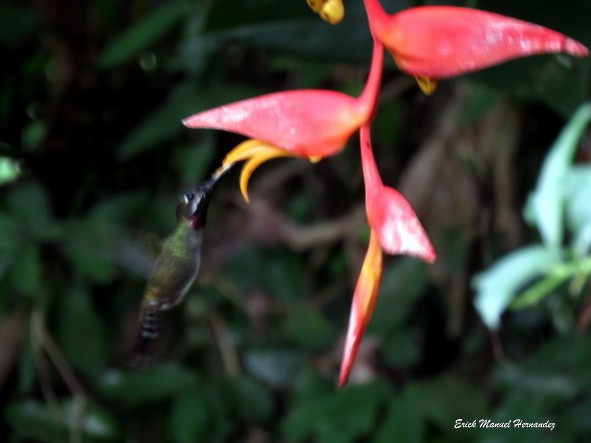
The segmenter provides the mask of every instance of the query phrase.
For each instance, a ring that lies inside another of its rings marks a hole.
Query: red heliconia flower
[[[512,59],[543,53],[565,53],[579,57],[588,56],[588,49],[580,43],[560,33],[541,26],[497,14],[474,9],[451,6],[424,6],[409,8],[395,14],[389,15],[385,12],[378,0],[364,0],[372,32],[375,38],[379,39],[390,52],[401,70],[414,76],[428,88],[434,89],[436,79],[445,78],[477,70]]]
[[[360,128],[360,145],[365,187],[367,217],[371,229],[369,246],[356,287],[354,292],[339,379],[339,386],[344,386],[347,381],[364,333],[375,307],[381,281],[382,267],[382,251],[391,254],[402,254],[414,256],[430,263],[435,260],[436,254],[412,207],[400,193],[392,188],[383,185],[375,161],[371,145],[369,123]]]
[[[247,183],[253,171],[262,163],[273,158],[288,156],[306,157],[314,162],[341,151],[352,134],[370,119],[373,115],[381,79],[383,60],[383,47],[380,42],[375,42],[369,76],[363,91],[359,98],[354,97],[338,92],[326,90],[298,90],[274,93],[225,105],[198,113],[183,120],[184,124],[190,128],[214,128],[239,133],[251,138],[234,148],[223,161],[223,167],[227,167],[235,162],[247,160],[241,174],[240,185],[243,195],[247,199]]]

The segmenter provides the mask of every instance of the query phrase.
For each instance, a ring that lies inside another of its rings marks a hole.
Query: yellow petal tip
[[[228,169],[236,162],[246,160],[240,175],[240,189],[244,199],[248,204],[249,200],[247,188],[249,180],[255,169],[263,163],[273,158],[291,156],[295,156],[295,154],[262,141],[254,139],[250,139],[240,144],[230,151],[223,160],[222,165],[214,174],[223,173]]]
[[[427,76],[415,76],[415,78],[419,87],[424,94],[429,95],[433,94],[437,86],[437,81]]]
[[[342,0],[306,0],[309,6],[315,13],[319,14],[321,18],[325,21],[330,24],[335,25],[339,23],[343,20],[345,13],[344,6]]]
[[[249,203],[249,199],[247,187],[248,187],[248,182],[252,173],[252,171],[248,172],[248,170],[245,174],[246,164],[242,171],[240,177],[240,185],[239,183],[241,193],[246,203]]]

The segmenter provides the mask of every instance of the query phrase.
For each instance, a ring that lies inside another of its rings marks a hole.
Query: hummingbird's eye
[[[193,193],[191,192],[187,192],[185,195],[185,202],[188,203],[192,201],[193,201],[194,197],[195,197]]]

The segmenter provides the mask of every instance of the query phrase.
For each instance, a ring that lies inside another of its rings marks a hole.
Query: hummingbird
[[[133,352],[133,356],[130,362],[130,366],[143,367],[149,361],[148,350],[159,334],[159,326],[162,313],[181,303],[196,277],[200,268],[202,243],[209,205],[214,185],[229,168],[227,165],[216,170],[209,180],[199,185],[193,186],[186,190],[179,198],[178,205],[176,210],[177,226],[174,232],[164,240],[161,250],[154,264],[143,295],[140,314],[140,328]]]

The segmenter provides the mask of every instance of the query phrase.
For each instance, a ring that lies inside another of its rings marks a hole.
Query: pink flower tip
[[[369,193],[367,205],[369,223],[378,235],[383,251],[389,254],[403,254],[413,256],[432,264],[436,258],[435,250],[410,204],[399,192],[392,188],[383,185],[380,189]]]
[[[481,69],[513,59],[544,53],[565,53],[579,57],[585,57],[590,53],[585,46],[561,33],[529,22],[481,10],[454,6],[420,6],[406,9],[393,15],[386,14],[378,0],[365,0],[372,32],[392,54],[400,69],[416,77],[435,79],[445,78]]]

